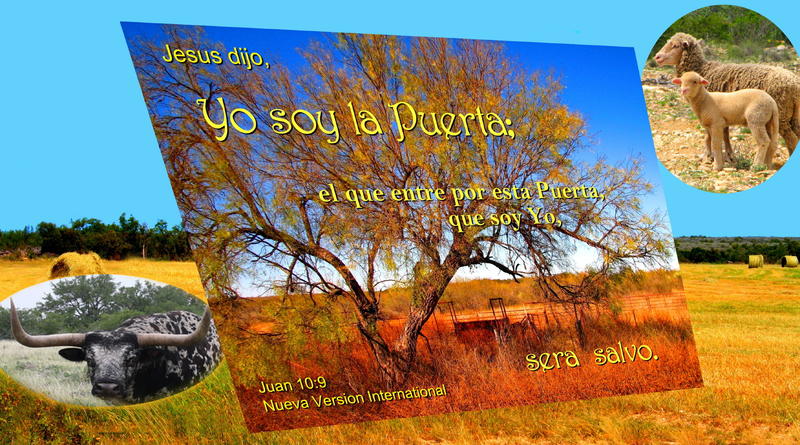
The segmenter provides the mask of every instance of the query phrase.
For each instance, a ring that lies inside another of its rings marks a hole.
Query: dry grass
[[[232,389],[228,368],[224,364],[200,385],[168,399],[133,408],[78,409],[55,404],[36,397],[0,373],[0,443],[79,442],[97,437],[104,443],[270,443],[293,444],[320,443],[442,444],[501,443],[753,443],[795,443],[800,441],[800,321],[800,270],[770,266],[750,270],[744,265],[690,265],[683,265],[682,272],[706,387],[699,389],[491,410],[251,435],[245,431],[242,417]],[[157,263],[127,261],[107,263],[108,272],[145,276],[199,293],[200,286],[193,263]],[[49,262],[36,260],[16,263],[0,262],[0,296],[46,279]]]
[[[524,278],[518,283],[513,280],[491,280],[487,279],[459,280],[449,283],[441,301],[452,301],[456,310],[486,310],[489,298],[503,298],[505,305],[509,307],[543,301],[542,292],[534,278]],[[675,273],[668,270],[657,270],[645,272],[638,272],[625,275],[615,282],[610,290],[612,295],[625,295],[635,293],[667,293],[676,288],[680,288],[681,284]],[[410,289],[392,288],[382,293],[381,298],[382,310],[386,316],[391,318],[404,317],[409,311]],[[560,276],[561,283],[576,283],[583,278],[583,274],[568,273]]]
[[[58,256],[51,266],[50,278],[53,279],[75,275],[98,274],[104,274],[101,258],[95,252],[90,252],[83,254],[75,252],[68,252]]]
[[[205,300],[205,295],[200,280],[195,263],[191,262],[176,262],[156,261],[137,259],[129,259],[122,261],[102,261],[105,273],[134,276],[163,282],[173,285]],[[16,292],[49,279],[49,271],[53,259],[39,258],[30,260],[18,261],[0,260],[0,300]]]
[[[58,351],[62,347],[51,347],[39,349],[28,348],[12,340],[0,340],[0,367],[11,377],[25,386],[54,400],[86,406],[106,406],[105,402],[91,395],[91,387],[86,376],[86,364],[68,361],[58,356]]]
[[[281,401],[308,398],[307,394],[294,392],[259,395],[259,378],[266,382],[293,381],[299,376],[325,376],[329,384],[326,389],[313,391],[317,395],[363,394],[381,389],[390,389],[382,382],[367,346],[352,326],[344,326],[344,338],[319,337],[318,332],[286,328],[271,331],[285,333],[279,339],[255,337],[247,332],[248,314],[268,311],[275,302],[269,298],[237,304],[214,303],[213,308],[220,324],[226,327],[220,331],[224,349],[230,353],[235,350],[237,360],[230,363],[233,380],[242,399],[243,410],[253,430],[264,431],[471,410],[655,391],[670,388],[696,387],[700,380],[690,331],[685,321],[663,318],[639,319],[638,326],[631,321],[617,320],[607,314],[596,320],[585,319],[587,349],[580,349],[568,320],[561,329],[552,324],[547,328],[540,326],[538,341],[532,331],[511,335],[503,348],[498,349],[491,331],[475,330],[470,340],[455,337],[450,320],[439,320],[439,330],[429,322],[420,341],[416,368],[407,382],[393,389],[447,385],[447,397],[428,400],[382,404],[358,404],[347,408],[315,409],[266,414],[261,400]],[[648,345],[659,357],[658,361],[639,361],[616,365],[598,366],[594,364],[593,349],[617,345],[618,340],[625,345]],[[580,359],[581,366],[534,373],[525,369],[524,356],[531,353],[552,353],[559,351],[574,351]],[[391,344],[400,336],[404,320],[392,320],[380,324],[381,335]]]

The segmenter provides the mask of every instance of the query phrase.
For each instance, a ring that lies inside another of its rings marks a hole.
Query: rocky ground
[[[733,164],[726,164],[726,168],[719,172],[714,171],[710,162],[705,160],[705,132],[686,101],[680,96],[679,87],[671,83],[674,71],[672,67],[667,68],[645,68],[642,78],[642,85],[648,110],[653,138],[658,158],[669,171],[685,183],[702,190],[720,193],[730,193],[749,189],[760,184],[771,177],[777,171],[764,169],[764,166],[752,166],[756,148],[755,141],[746,127],[731,127],[731,143],[734,151]],[[788,152],[781,138],[777,152],[773,161],[777,170],[787,162]]]

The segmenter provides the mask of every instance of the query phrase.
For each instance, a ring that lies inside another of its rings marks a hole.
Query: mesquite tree
[[[581,302],[601,297],[603,277],[632,261],[658,261],[666,253],[668,236],[658,215],[646,215],[640,199],[651,190],[635,159],[614,166],[599,158],[590,164],[575,158],[587,142],[584,121],[559,101],[559,81],[527,71],[508,57],[502,44],[441,39],[340,35],[313,43],[302,54],[304,62],[286,65],[274,60],[270,69],[250,70],[228,65],[167,64],[161,59],[165,42],[180,48],[223,48],[205,40],[200,31],[166,27],[168,42],[139,41],[132,54],[174,188],[206,286],[217,297],[236,298],[236,280],[245,268],[262,272],[265,279],[291,293],[347,299],[356,315],[358,331],[367,341],[383,377],[393,384],[404,380],[414,366],[419,335],[455,274],[463,268],[489,267],[515,278],[533,275],[547,298],[557,301]],[[451,199],[413,200],[364,203],[362,209],[347,200],[324,204],[318,193],[332,185],[336,190],[429,188],[442,189],[473,187],[533,187],[536,181],[567,185],[593,185],[605,194],[605,199],[564,199],[547,201],[547,211],[559,216],[561,225],[537,223],[524,209],[534,203],[523,199],[473,199],[457,204]],[[407,132],[401,139],[389,104],[405,101],[429,112],[490,110],[510,121],[516,137],[470,136],[443,137]],[[358,134],[352,119],[338,119],[339,141],[322,132],[278,134],[269,127],[271,109],[323,111],[349,117],[348,102],[357,110],[370,110],[384,126],[382,134]],[[389,340],[379,333],[381,291],[398,281],[410,289],[409,311],[400,338]],[[213,119],[222,120],[221,97],[228,111],[237,106],[251,111],[260,125],[252,134],[230,131],[225,140],[203,120],[197,99],[205,99]],[[522,213],[521,225],[471,226],[459,230],[448,222],[448,216],[485,214]],[[585,245],[597,252],[596,269],[579,280],[560,280],[577,245]]]

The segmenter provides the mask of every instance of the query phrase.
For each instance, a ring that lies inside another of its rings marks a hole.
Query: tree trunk
[[[373,350],[384,378],[389,385],[399,385],[405,382],[413,369],[417,354],[417,342],[424,326],[432,315],[454,273],[442,267],[438,267],[427,273],[418,273],[412,288],[412,306],[402,332],[392,348],[385,346],[381,348],[378,344],[373,344]]]
[[[587,340],[585,332],[582,318],[579,314],[577,308],[577,304],[573,304],[573,308],[575,319],[575,324],[576,332],[581,349],[586,349]]]
[[[358,323],[358,328],[368,344],[374,357],[382,379],[385,383],[391,387],[403,383],[407,377],[408,373],[408,368],[403,365],[403,360],[399,359],[395,351],[392,351],[378,331],[377,324],[377,320],[363,320]]]

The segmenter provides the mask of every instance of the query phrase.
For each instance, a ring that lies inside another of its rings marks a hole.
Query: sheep
[[[688,102],[706,130],[706,151],[711,153],[714,169],[718,171],[723,168],[722,147],[726,142],[729,148],[727,127],[731,125],[747,125],[758,143],[758,149],[753,166],[764,165],[772,169],[772,158],[777,148],[779,113],[776,101],[763,90],[753,89],[745,89],[727,93],[714,92],[710,94],[705,88],[710,82],[692,70],[684,73],[680,78],[673,79],[673,83],[681,85],[681,93]]]
[[[654,58],[658,66],[675,65],[677,78],[689,71],[694,71],[709,81],[708,90],[716,92],[730,92],[738,90],[752,88],[764,90],[777,101],[780,117],[779,130],[785,141],[790,156],[792,154],[800,138],[800,76],[784,68],[761,64],[746,64],[724,63],[706,60],[702,53],[699,40],[686,33],[675,33],[659,51]]]

